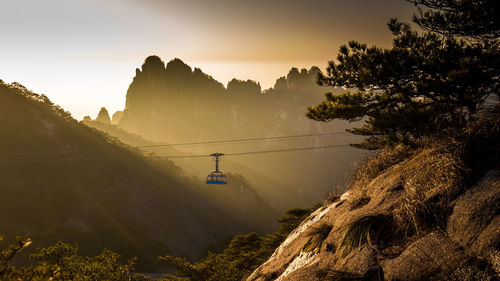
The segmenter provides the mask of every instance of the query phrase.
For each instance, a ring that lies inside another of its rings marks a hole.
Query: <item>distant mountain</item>
[[[104,248],[109,248],[128,257],[139,256],[138,270],[151,271],[156,269],[156,256],[168,253],[196,258],[206,249],[235,234],[252,231],[267,232],[273,230],[275,213],[243,178],[236,176],[226,187],[209,187],[195,179],[184,176],[182,170],[169,161],[145,157],[139,151],[130,149],[117,140],[74,120],[69,113],[51,103],[46,96],[34,94],[19,84],[6,84],[0,80],[0,197],[0,233],[8,237],[23,234],[34,239],[34,247],[46,246],[60,240],[78,244],[82,254],[96,254]]]
[[[198,68],[193,69],[179,59],[175,59],[166,64],[157,56],[150,56],[145,61],[141,70],[136,69],[136,75],[127,92],[126,103],[123,115],[118,123],[120,127],[154,141],[177,142],[189,139],[210,138],[245,137],[259,135],[298,133],[308,131],[321,131],[321,125],[305,117],[306,107],[321,101],[325,90],[315,83],[319,68],[313,67],[309,70],[292,68],[287,76],[278,79],[274,88],[262,91],[259,83],[251,80],[243,81],[234,79],[228,83],[227,89],[222,84],[203,72]]]

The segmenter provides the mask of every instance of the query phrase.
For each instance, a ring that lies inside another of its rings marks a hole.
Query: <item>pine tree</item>
[[[449,30],[454,36],[444,36],[436,30],[419,33],[411,29],[409,24],[402,23],[393,18],[388,25],[394,36],[392,48],[388,49],[371,47],[352,40],[348,45],[341,46],[337,62],[331,61],[325,73],[320,73],[317,80],[320,85],[350,89],[339,96],[328,92],[324,101],[308,110],[307,117],[319,121],[329,121],[335,119],[354,121],[365,120],[365,124],[350,131],[355,134],[369,136],[364,142],[355,146],[372,149],[397,143],[416,143],[427,137],[456,132],[473,120],[481,106],[488,97],[499,94],[499,51],[484,42],[492,41],[472,42],[459,38],[466,33]],[[485,18],[492,15],[484,13]],[[417,1],[420,3],[432,1]]]
[[[406,0],[415,4],[418,8],[418,13],[413,16],[413,21],[426,30],[443,34],[449,36],[458,36],[465,37],[476,40],[494,40],[498,41],[500,36],[500,2],[496,0]],[[427,9],[421,9],[422,6]]]
[[[13,268],[9,268],[9,263],[20,251],[29,246],[32,242],[30,238],[25,238],[18,236],[20,237],[16,237],[16,240],[15,244],[10,245],[7,249],[0,249],[0,279],[4,279],[2,278],[7,275],[12,269]],[[0,236],[0,241],[2,241],[4,236]]]

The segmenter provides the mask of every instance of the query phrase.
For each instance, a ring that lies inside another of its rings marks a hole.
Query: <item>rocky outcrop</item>
[[[287,76],[278,79],[274,87],[263,92],[259,83],[251,80],[244,81],[233,79],[225,86],[197,68],[192,68],[179,59],[174,59],[166,64],[157,56],[149,56],[140,69],[136,69],[136,74],[127,92],[126,103],[123,116],[117,124],[122,128],[154,141],[171,142],[180,142],[201,137],[208,139],[234,138],[236,136],[286,135],[319,131],[324,126],[305,117],[305,111],[308,106],[318,103],[323,97],[324,89],[315,82],[320,69],[313,67],[309,70],[292,68]],[[198,135],[192,135],[195,130]]]
[[[385,280],[422,280],[442,271],[448,268],[455,268],[467,259],[462,250],[455,244],[444,234],[438,231],[434,231],[424,236],[409,245],[398,257],[381,261],[381,265],[384,273]]]
[[[339,200],[325,205],[316,211],[289,235],[268,261],[255,270],[247,280],[278,280],[282,281],[301,280],[442,280],[442,276],[452,276],[458,269],[471,264],[494,264],[491,253],[496,252],[500,239],[500,167],[485,174],[476,184],[466,188],[463,183],[466,172],[463,164],[453,153],[437,148],[413,152],[398,164],[392,165],[368,180],[358,179],[350,190],[342,195]]]
[[[482,255],[487,256],[492,248],[500,246],[500,169],[496,169],[487,173],[479,182],[458,198],[454,202],[453,212],[450,217],[448,222],[447,231],[452,241],[466,249],[468,254],[473,255]]]
[[[109,124],[111,123],[111,119],[107,110],[105,107],[102,107],[99,112],[97,118],[96,116],[96,121],[97,121],[104,123]]]

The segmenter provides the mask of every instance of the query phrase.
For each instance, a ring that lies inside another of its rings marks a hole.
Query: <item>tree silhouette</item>
[[[294,208],[287,211],[285,216],[277,219],[280,224],[277,230],[270,234],[264,236],[260,236],[253,232],[243,235],[237,235],[232,238],[228,246],[220,254],[209,252],[208,255],[201,260],[193,264],[184,258],[167,255],[159,257],[159,259],[175,269],[174,274],[168,276],[167,280],[217,281],[221,280],[230,281],[236,281],[241,280],[269,258],[275,250],[298,225],[311,214],[314,209]]]
[[[32,242],[30,238],[16,237],[16,241],[15,244],[9,245],[10,246],[6,249],[0,249],[0,279],[10,271],[11,269],[8,264],[20,251],[29,246]],[[2,241],[4,236],[0,236],[0,241]]]
[[[411,29],[409,25],[393,19],[387,24],[394,36],[393,46],[389,49],[370,47],[355,41],[341,47],[336,62],[330,61],[325,74],[318,75],[318,83],[325,86],[340,87],[352,89],[340,95],[326,94],[326,100],[308,110],[307,117],[319,121],[329,121],[333,119],[343,119],[351,121],[366,120],[365,125],[352,129],[352,133],[369,137],[357,147],[372,149],[396,143],[416,143],[426,137],[432,136],[462,128],[475,118],[476,114],[486,99],[493,94],[498,94],[499,85],[498,78],[499,53],[484,43],[473,43],[448,36],[442,36],[439,28],[434,32],[419,33]],[[459,32],[450,27],[450,33],[460,36],[467,32]],[[419,1],[419,3],[442,2],[447,1]],[[489,12],[483,14],[484,18],[491,16]],[[432,16],[423,12],[423,16]],[[452,17],[447,20],[452,24]]]
[[[482,40],[498,40],[500,36],[500,2],[496,0],[407,0],[417,6],[423,6],[429,9],[424,10],[419,7],[418,12],[413,18],[414,22],[424,29],[429,31],[436,32],[450,36],[462,36]]]

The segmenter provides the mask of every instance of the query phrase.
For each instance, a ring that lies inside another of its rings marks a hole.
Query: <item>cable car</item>
[[[220,159],[218,158],[223,155],[225,155],[222,153],[214,153],[209,156],[211,156],[215,157],[215,171],[213,171],[207,176],[206,180],[206,184],[227,184],[227,178],[222,171],[219,171],[219,167],[218,164]]]

